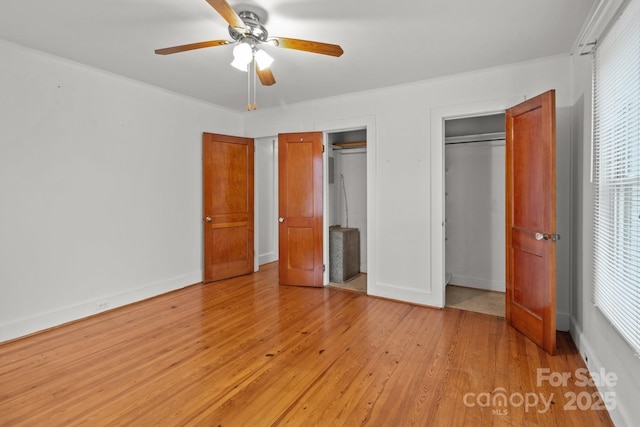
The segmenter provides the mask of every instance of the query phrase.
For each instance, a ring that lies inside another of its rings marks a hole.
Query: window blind
[[[630,0],[604,37],[598,41],[594,56],[593,94],[594,102],[594,264],[593,298],[594,303],[635,352],[636,356],[640,356],[640,24],[640,0]]]

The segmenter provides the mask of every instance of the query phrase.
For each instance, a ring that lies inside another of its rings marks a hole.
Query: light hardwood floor
[[[257,274],[204,285],[196,285],[39,334],[0,345],[0,426],[118,425],[293,426],[369,425],[373,426],[444,425],[546,425],[612,425],[606,410],[571,410],[570,393],[594,393],[594,389],[575,385],[575,375],[564,385],[537,384],[537,368],[547,368],[548,372],[571,373],[584,366],[568,334],[558,334],[558,354],[552,358],[507,325],[502,318],[452,309],[431,309],[338,290],[277,286],[277,264],[270,264]],[[508,399],[504,406],[490,400],[502,392]],[[521,397],[534,404],[534,393],[540,404],[527,408]],[[553,401],[546,410],[540,398]]]

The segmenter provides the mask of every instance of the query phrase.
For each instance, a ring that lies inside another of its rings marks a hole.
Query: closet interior
[[[446,120],[445,125],[445,265],[447,289],[447,303],[449,303],[450,285],[467,288],[505,293],[505,128],[504,113],[497,114]]]
[[[367,142],[366,129],[358,129],[328,134],[328,170],[329,242],[329,278],[332,285],[362,292],[366,292],[367,253]]]

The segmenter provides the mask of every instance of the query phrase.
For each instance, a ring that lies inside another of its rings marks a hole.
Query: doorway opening
[[[254,233],[255,239],[254,271],[258,271],[260,265],[278,261],[279,256],[278,245],[279,236],[278,226],[278,136],[270,136],[255,139],[254,145],[255,149],[255,186],[255,212],[256,218],[254,222],[255,229]]]
[[[375,129],[371,123],[351,125],[342,123],[339,127],[332,123],[325,126],[335,130],[326,131],[324,137],[325,150],[324,157],[325,168],[324,187],[324,257],[326,269],[324,283],[346,289],[352,287],[361,292],[367,292],[374,275],[367,277],[368,269],[367,262],[369,255],[367,234],[368,228],[367,210],[371,202],[371,196],[367,194],[367,181],[372,168],[366,164],[372,160],[366,153],[372,154],[373,145],[367,146],[367,138],[373,140],[375,136]],[[255,138],[255,204],[256,208],[255,235],[255,271],[259,270],[261,265],[279,260],[278,211],[278,136]],[[329,249],[331,232],[338,232],[339,228],[356,229],[359,254],[355,258],[355,275],[350,272],[340,280],[330,280],[331,267],[337,268],[343,258],[336,255],[335,250],[332,260]]]
[[[444,181],[445,201],[444,205],[445,261],[445,306],[505,317],[505,113],[492,114],[444,120]]]
[[[336,288],[364,293],[367,293],[367,128],[362,128],[344,131],[326,133],[328,170],[326,193],[328,209],[327,213],[329,254],[327,269],[329,273],[329,286]]]

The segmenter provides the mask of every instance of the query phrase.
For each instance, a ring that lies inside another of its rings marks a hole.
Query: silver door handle
[[[560,235],[558,234],[538,233],[535,234],[535,239],[539,241],[540,240],[550,240],[554,242],[560,240]]]
[[[281,224],[282,223],[284,222],[284,217],[279,217],[278,220]]]

